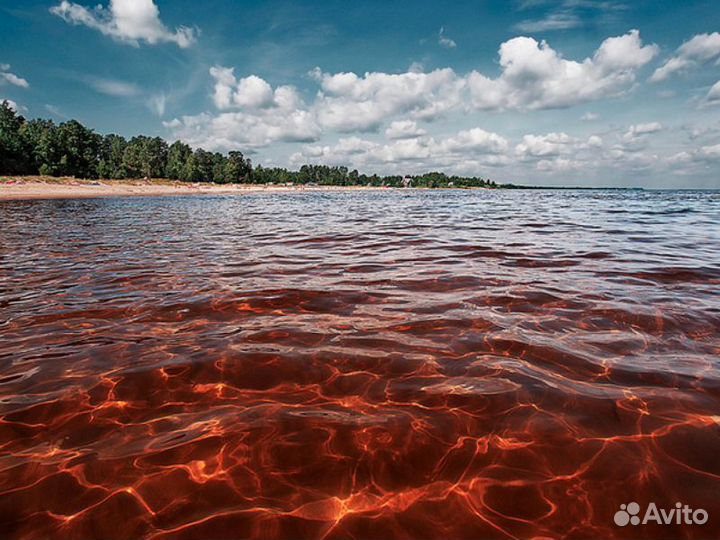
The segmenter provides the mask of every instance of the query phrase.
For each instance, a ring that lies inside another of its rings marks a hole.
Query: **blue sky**
[[[242,149],[258,164],[296,167],[303,163],[343,164],[367,172],[389,173],[440,170],[518,183],[665,187],[720,187],[720,5],[715,1],[531,0],[440,3],[372,1],[268,2],[157,0],[105,0],[101,3],[63,0],[0,0],[0,98],[9,99],[27,117],[75,118],[101,133],[158,135],[213,150]]]

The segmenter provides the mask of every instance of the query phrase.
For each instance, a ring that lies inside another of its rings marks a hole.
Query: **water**
[[[4,538],[298,538],[711,537],[720,534],[720,194],[708,192],[528,191],[380,191],[348,193],[253,194],[248,196],[0,202],[0,536]],[[710,512],[707,525],[614,526],[613,513],[630,500],[671,509],[677,501]]]

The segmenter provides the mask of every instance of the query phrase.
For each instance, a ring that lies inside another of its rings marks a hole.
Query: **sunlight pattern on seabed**
[[[720,195],[707,192],[549,191],[395,192],[258,194],[236,197],[70,200],[0,203],[0,535],[4,538],[242,538],[712,537],[719,535],[720,443]],[[612,516],[628,500],[671,508],[678,501],[707,509],[711,520],[704,526],[617,527]]]

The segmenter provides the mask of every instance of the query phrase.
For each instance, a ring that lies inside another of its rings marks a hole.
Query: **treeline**
[[[398,175],[382,176],[361,174],[356,170],[349,171],[347,167],[341,166],[330,167],[325,165],[304,165],[297,171],[289,171],[283,168],[265,168],[259,165],[252,172],[252,181],[256,183],[282,183],[351,186],[351,185],[401,187],[423,187],[430,188],[453,187],[500,187],[493,181],[475,177],[469,177],[449,176],[441,172],[432,172],[419,175],[402,176]]]
[[[194,182],[207,181],[223,183],[248,181],[252,171],[251,162],[240,152],[229,152],[227,156],[198,149],[193,151],[191,147],[179,141],[170,145],[160,137],[135,136],[129,140],[114,134],[102,136],[74,120],[56,124],[49,120],[38,119],[26,120],[4,102],[0,106],[0,174],[63,176],[72,176],[80,178],[165,178]]]
[[[135,136],[128,140],[118,134],[101,135],[73,120],[57,124],[50,120],[37,119],[27,120],[4,101],[0,105],[0,175],[23,175],[68,176],[80,178],[124,179],[129,178],[163,178],[195,182],[278,184],[355,185],[401,187],[498,187],[494,182],[476,177],[448,176],[440,172],[411,176],[384,176],[360,174],[356,169],[351,171],[346,167],[331,167],[323,165],[304,165],[297,172],[281,168],[252,167],[251,161],[238,151],[231,151],[225,155],[206,151],[200,148],[194,150],[188,145],[179,141],[169,144],[160,137]]]

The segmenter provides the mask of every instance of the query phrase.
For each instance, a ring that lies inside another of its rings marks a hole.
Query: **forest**
[[[170,144],[162,138],[139,135],[128,139],[117,134],[100,135],[74,119],[57,124],[51,120],[39,119],[27,120],[4,101],[0,105],[0,175],[34,175],[96,179],[118,179],[161,178],[191,182],[275,184],[352,185],[403,187],[503,187],[490,180],[474,177],[449,176],[441,172],[432,172],[420,175],[396,175],[390,176],[366,175],[342,166],[304,165],[297,171],[278,168],[253,167],[251,161],[240,151],[230,151],[225,154],[207,151],[201,148],[194,149],[179,140]]]

